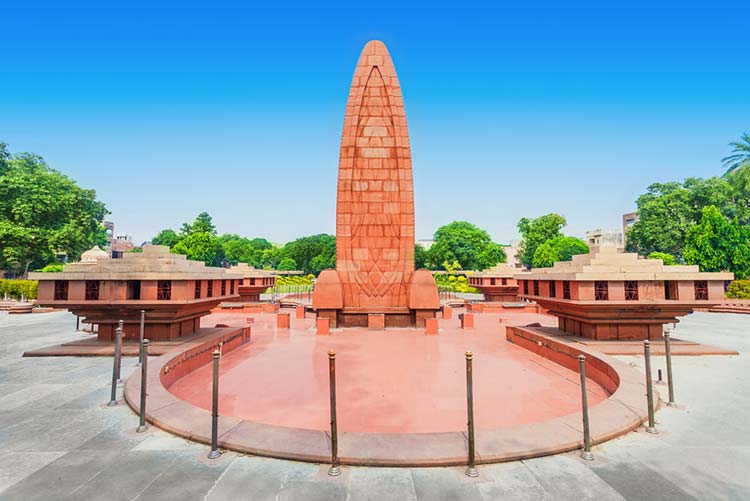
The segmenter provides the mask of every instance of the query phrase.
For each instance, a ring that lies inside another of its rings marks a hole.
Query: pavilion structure
[[[232,301],[245,302],[259,302],[261,294],[269,288],[274,286],[276,282],[276,277],[278,273],[273,271],[257,269],[244,262],[230,268],[229,271],[242,276],[238,286],[238,292],[239,296]]]
[[[518,285],[516,277],[520,270],[510,266],[506,263],[498,263],[493,267],[483,271],[472,273],[469,277],[469,285],[479,290],[484,296],[485,301],[490,302],[515,302],[519,301],[518,294]]]
[[[66,264],[60,273],[30,273],[30,278],[39,281],[38,303],[47,307],[66,308],[89,323],[98,325],[98,339],[112,340],[119,320],[124,320],[124,339],[139,339],[141,310],[145,310],[144,336],[151,340],[173,340],[193,333],[200,328],[200,318],[206,315],[221,302],[237,297],[241,274],[231,273],[222,268],[206,267],[204,263],[188,260],[185,255],[171,254],[168,247],[155,245],[143,246],[143,253],[125,253],[122,258],[113,259],[97,247],[83,253],[81,262]]]
[[[661,260],[639,259],[635,253],[619,253],[615,247],[592,247],[590,253],[573,256],[572,261],[554,263],[553,267],[536,269],[518,276],[521,297],[536,302],[558,318],[559,329],[565,332],[597,340],[662,339],[663,325],[678,322],[677,317],[687,315],[695,308],[706,308],[724,301],[725,283],[733,279],[733,274],[725,272],[700,272],[698,266],[665,266]]]
[[[414,270],[414,199],[410,145],[403,98],[394,66],[386,46],[381,41],[369,41],[363,49],[354,73],[345,114],[339,164],[336,221],[336,270],[324,270],[318,278],[313,295],[313,307],[319,317],[330,319],[331,326],[368,326],[374,328],[424,325],[425,319],[434,317],[440,308],[438,292],[433,275],[427,270]]]

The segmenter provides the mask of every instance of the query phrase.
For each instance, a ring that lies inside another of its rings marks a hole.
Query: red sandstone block
[[[438,335],[438,319],[434,318],[428,318],[424,320],[425,324],[425,335]]]
[[[461,328],[464,329],[473,329],[474,327],[474,317],[473,313],[463,313],[461,316]]]
[[[288,329],[290,326],[290,314],[286,313],[278,313],[276,317],[277,323],[276,321],[277,327],[277,328],[284,329]]]
[[[316,323],[317,335],[330,335],[330,318],[322,318],[318,317]]]
[[[305,307],[302,305],[297,305],[295,309],[296,318],[299,319],[304,319],[305,317]]]
[[[246,317],[246,322],[250,323],[254,323],[254,317]]]
[[[381,330],[385,329],[385,314],[368,314],[368,329],[373,330]]]
[[[451,307],[447,305],[446,305],[444,306],[443,307],[443,319],[447,320],[452,318],[452,311],[453,311]]]

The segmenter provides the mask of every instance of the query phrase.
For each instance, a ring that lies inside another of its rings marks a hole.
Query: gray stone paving
[[[139,420],[125,404],[107,408],[111,367],[110,358],[20,358],[23,351],[84,336],[74,332],[74,316],[64,313],[11,316],[0,312],[0,500],[100,499],[111,500],[230,499],[374,500],[615,499],[750,499],[750,316],[696,313],[679,324],[673,336],[740,350],[740,357],[674,357],[677,408],[662,407],[657,414],[658,436],[638,431],[594,448],[595,462],[583,462],[575,453],[480,467],[480,478],[468,479],[461,468],[345,468],[342,477],[328,478],[326,466],[226,453],[216,460],[206,459],[208,449],[153,428],[141,435],[134,432]],[[135,358],[123,361],[124,377],[134,370]],[[663,358],[654,357],[654,370],[664,367]],[[640,357],[621,357],[641,368]],[[656,386],[665,395],[666,386]]]

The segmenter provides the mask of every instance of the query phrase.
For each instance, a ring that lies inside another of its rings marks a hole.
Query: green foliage
[[[422,269],[428,267],[429,254],[427,250],[419,243],[415,243],[415,250],[414,255],[415,265],[415,269]]]
[[[318,275],[323,269],[336,267],[336,241],[335,236],[326,234],[319,234],[299,238],[286,244],[278,253],[279,263],[285,258],[292,258],[296,264],[297,268],[308,274],[312,273]]]
[[[63,266],[65,266],[61,263],[51,263],[40,269],[35,270],[35,271],[42,272],[60,272],[63,270]]]
[[[184,223],[181,228],[180,232],[180,236],[185,237],[194,233],[208,233],[215,237],[217,233],[216,229],[209,214],[205,212],[201,212],[196,218],[192,224]]]
[[[4,298],[6,294],[11,298],[20,300],[22,296],[28,299],[37,299],[37,294],[38,282],[34,280],[23,280],[18,279],[14,280],[0,280],[0,299]]]
[[[297,269],[297,264],[294,259],[288,257],[284,257],[279,263],[276,268],[277,270],[286,271],[293,271]]]
[[[276,284],[281,286],[286,285],[292,285],[309,286],[314,284],[315,280],[315,275],[311,274],[306,275],[278,275],[276,278]]]
[[[202,261],[208,266],[221,266],[224,256],[222,245],[218,238],[208,232],[196,232],[187,235],[183,238],[172,248],[172,252],[185,255],[192,260]]]
[[[689,178],[682,182],[656,183],[649,186],[646,193],[640,196],[637,201],[639,220],[627,232],[627,251],[648,255],[653,252],[663,252],[673,255],[678,262],[684,259],[687,231],[701,220],[703,208],[713,205],[726,217],[737,221],[740,226],[747,226],[750,221],[750,169],[742,168],[723,178],[714,177],[709,179]]]
[[[484,230],[468,222],[462,221],[455,221],[437,229],[434,235],[434,243],[427,252],[425,262],[433,269],[446,262],[458,262],[462,269],[482,270],[491,267],[500,262],[505,262],[507,256],[502,246],[493,242],[489,234]]]
[[[573,255],[581,254],[585,254],[589,252],[589,248],[581,239],[567,236],[558,236],[546,241],[538,246],[533,256],[532,263],[533,268],[551,267],[555,262],[562,261],[570,261]]]
[[[750,280],[735,280],[730,283],[725,296],[731,299],[750,299]]]
[[[152,238],[151,243],[155,245],[162,245],[166,246],[170,248],[174,247],[181,239],[175,231],[171,229],[165,229],[160,231],[156,236]]]
[[[738,278],[746,278],[750,273],[750,228],[740,226],[736,221],[729,222],[714,205],[703,208],[700,223],[689,228],[686,237],[686,246],[684,254],[685,261],[689,264],[697,264],[702,271],[733,271]]]
[[[646,257],[649,259],[658,259],[662,260],[664,265],[677,265],[678,263],[676,259],[673,255],[667,253],[659,252],[652,252]]]
[[[518,222],[517,226],[522,237],[522,241],[519,245],[517,257],[522,264],[527,268],[531,268],[533,264],[534,255],[538,247],[547,241],[557,237],[563,236],[561,230],[567,223],[564,217],[554,213],[550,213],[534,219],[523,218]]]
[[[450,273],[438,273],[434,274],[435,280],[439,290],[443,292],[472,293],[478,293],[478,290],[470,286],[466,275]]]
[[[28,269],[38,268],[54,261],[55,253],[65,253],[72,259],[77,259],[82,252],[96,244],[101,234],[101,221],[108,212],[104,204],[98,201],[94,191],[81,188],[73,180],[48,166],[41,157],[26,153],[10,155],[5,144],[0,142],[0,269],[6,269],[17,274],[25,274]]]
[[[731,142],[729,145],[733,147],[732,154],[722,159],[722,163],[727,169],[725,176],[742,168],[750,168],[750,133],[743,133],[739,142]]]

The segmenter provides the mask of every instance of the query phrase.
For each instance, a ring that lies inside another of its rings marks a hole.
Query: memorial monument
[[[368,326],[373,327],[423,325],[424,319],[434,317],[440,306],[434,278],[428,270],[414,270],[414,202],[411,155],[405,110],[398,79],[387,48],[381,41],[369,41],[363,49],[354,73],[345,113],[339,163],[336,218],[337,270],[323,270],[318,279],[313,296],[313,306],[319,317],[330,318],[332,326]]]

